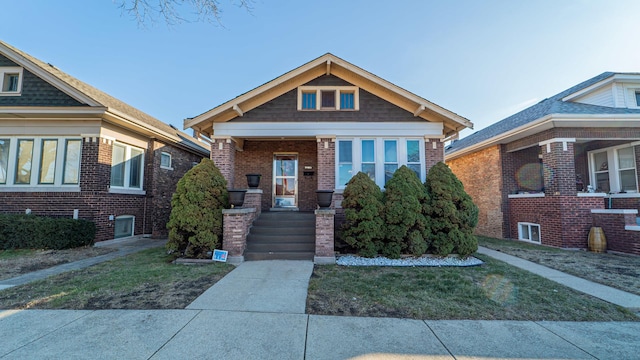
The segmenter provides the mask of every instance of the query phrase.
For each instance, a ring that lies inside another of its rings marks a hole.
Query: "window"
[[[540,225],[536,224],[523,222],[518,222],[518,228],[519,240],[523,240],[537,243],[541,243],[540,236]]]
[[[636,164],[636,155],[634,146],[640,145],[640,143],[634,143],[615,147],[600,149],[589,153],[590,183],[595,186],[596,191],[609,193],[628,192],[638,192],[638,178]]]
[[[22,77],[23,69],[19,67],[0,67],[0,95],[19,95],[21,91],[22,85]]]
[[[359,101],[358,88],[354,86],[304,86],[298,88],[298,110],[343,110],[347,111],[354,110],[359,110]]]
[[[640,91],[637,91],[635,92],[636,106],[640,107]]]
[[[424,140],[413,138],[398,138],[394,139],[384,138],[354,138],[350,139],[336,139],[336,180],[337,188],[343,188],[353,175],[360,171],[368,175],[378,186],[383,187],[401,165],[406,165],[416,173],[421,181],[425,181]]]
[[[82,139],[72,139],[61,137],[45,137],[23,138],[13,137],[11,138],[0,138],[0,186],[18,186],[26,188],[30,186],[29,190],[38,191],[37,187],[45,188],[49,191],[57,191],[49,188],[65,185],[76,185],[76,190],[79,183],[80,164]]]
[[[134,227],[135,217],[130,215],[123,215],[116,217],[115,221],[114,230],[114,239],[132,236],[134,235]]]
[[[338,143],[338,184],[343,187],[350,180],[353,175],[353,163],[352,140],[339,140]]]
[[[397,140],[384,140],[384,170],[385,176],[384,185],[390,180],[394,173],[398,168],[397,144]]]
[[[169,170],[173,170],[172,166],[171,168],[172,163],[172,159],[171,154],[164,152],[162,152],[161,155],[161,165],[160,163],[161,168],[167,169]]]
[[[113,143],[112,159],[111,182],[111,188],[132,189],[142,189],[143,169],[143,160],[144,150],[118,143]]]

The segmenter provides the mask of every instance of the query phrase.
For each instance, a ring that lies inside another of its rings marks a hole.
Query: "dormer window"
[[[15,95],[20,95],[22,88],[22,77],[23,69],[19,67],[0,67],[0,96]]]
[[[354,86],[303,86],[298,88],[298,110],[308,111],[312,110],[331,111],[352,111],[359,110],[359,101],[358,88]]]

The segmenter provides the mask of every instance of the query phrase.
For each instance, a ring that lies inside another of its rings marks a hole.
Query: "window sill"
[[[80,192],[81,190],[79,186],[27,186],[14,186],[16,185],[6,187],[0,184],[0,192]]]
[[[527,194],[510,194],[509,193],[508,198],[536,198],[545,197],[545,194],[543,193],[531,193]]]
[[[603,198],[607,196],[607,195],[608,194],[599,192],[596,192],[592,193],[577,193],[577,196],[580,197],[601,197]]]
[[[121,194],[136,195],[146,195],[146,191],[144,190],[135,189],[117,188],[109,188],[109,193]]]
[[[640,232],[640,226],[628,225],[626,225],[625,228],[625,230],[630,231],[636,231]]]
[[[0,92],[0,96],[21,96],[21,93],[11,92]]]
[[[174,169],[171,167],[160,166],[161,170],[162,169],[173,171]]]
[[[613,194],[604,194],[608,196],[605,197],[614,198],[640,198],[640,193],[617,193]]]

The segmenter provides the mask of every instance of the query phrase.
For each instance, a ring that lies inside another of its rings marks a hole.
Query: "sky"
[[[253,0],[250,13],[232,1],[220,0],[222,24],[192,21],[169,26],[160,18],[141,26],[118,6],[123,0],[21,0],[3,2],[0,39],[161,120],[182,129],[184,119],[196,116],[328,52],[468,119],[475,124],[474,129],[461,132],[464,137],[542,100],[605,71],[640,72],[640,51],[637,28],[640,0],[395,0],[389,1],[367,0]]]

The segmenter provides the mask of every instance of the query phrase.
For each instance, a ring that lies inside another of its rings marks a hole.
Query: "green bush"
[[[342,238],[345,242],[357,250],[360,255],[367,257],[375,257],[381,249],[384,238],[384,222],[382,217],[383,207],[382,201],[383,197],[381,189],[364,173],[358,172],[347,184],[343,194],[344,198],[342,202],[346,220],[343,225]]]
[[[430,230],[424,214],[424,206],[427,202],[428,196],[423,185],[413,170],[403,165],[393,175],[386,185],[384,212],[384,219],[386,223],[386,241],[381,253],[390,258],[398,258],[403,251],[407,251],[416,256],[421,256],[426,252],[429,246],[428,242]]]
[[[65,249],[78,247],[92,245],[94,241],[96,231],[96,227],[94,223],[90,221],[78,219],[39,217],[41,216],[14,214],[0,214],[0,249]]]
[[[176,252],[190,258],[209,258],[208,252],[212,251],[221,244],[223,219],[221,210],[229,207],[229,202],[226,181],[211,159],[202,159],[201,163],[189,170],[179,181],[171,202],[172,209],[167,227],[169,231],[169,240],[166,247],[169,252]]]
[[[472,234],[478,221],[478,208],[472,201],[471,197],[464,191],[463,185],[446,164],[440,162],[429,170],[425,185],[428,196],[426,211],[427,218],[431,231],[432,248],[434,253],[441,256],[457,253],[464,258],[477,250],[478,246],[476,237]]]

